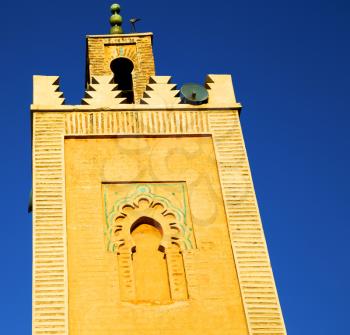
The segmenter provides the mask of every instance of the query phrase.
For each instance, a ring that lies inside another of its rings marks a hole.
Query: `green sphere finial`
[[[111,29],[110,30],[110,34],[123,34],[123,30],[121,26],[123,21],[122,17],[119,15],[120,9],[120,5],[118,4],[112,4],[111,7],[112,16],[110,18]]]

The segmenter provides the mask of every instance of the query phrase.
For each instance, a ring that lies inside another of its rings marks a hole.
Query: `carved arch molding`
[[[138,302],[133,263],[133,255],[137,250],[137,246],[134,241],[131,234],[137,223],[144,218],[149,218],[155,221],[162,236],[158,250],[164,253],[167,265],[169,285],[172,301],[184,300],[188,298],[188,292],[183,253],[196,247],[188,202],[186,186],[184,182],[177,183],[113,183],[103,184],[105,219],[105,241],[107,250],[118,255],[118,267],[121,301]],[[149,301],[149,303],[161,303],[156,301]]]

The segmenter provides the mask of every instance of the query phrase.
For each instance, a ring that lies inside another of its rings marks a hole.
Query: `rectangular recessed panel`
[[[240,291],[233,257],[213,144],[211,136],[176,136],[134,137],[65,139],[68,256],[69,328],[71,335],[128,334],[186,334],[190,335],[209,334],[243,335],[248,334]],[[144,271],[142,259],[148,264],[150,273],[146,282],[138,275]],[[160,282],[158,293],[155,286],[149,284],[151,280]]]

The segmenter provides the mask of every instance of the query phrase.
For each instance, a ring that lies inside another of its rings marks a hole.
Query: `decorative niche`
[[[103,187],[105,218],[105,243],[107,250],[118,255],[118,268],[121,300],[128,302],[140,304],[167,304],[188,299],[188,283],[187,283],[185,254],[196,247],[185,182],[164,182],[160,183],[104,183]]]

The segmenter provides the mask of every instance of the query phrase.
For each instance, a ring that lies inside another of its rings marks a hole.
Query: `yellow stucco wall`
[[[248,334],[242,300],[232,250],[212,140],[210,136],[158,136],[156,137],[129,137],[65,139],[65,150],[67,233],[69,334],[73,335],[156,334],[220,334],[241,335]],[[103,182],[119,182],[154,182],[185,181],[188,192],[188,201],[196,244],[195,248],[183,252],[189,299],[160,304],[136,301],[132,302],[121,302],[118,258],[117,254],[107,250],[104,233]]]
[[[57,76],[34,76],[32,115],[33,141],[33,335],[66,335],[175,334],[286,335],[285,328],[260,217],[239,118],[241,106],[236,100],[230,75],[208,75],[205,82],[209,99],[201,105],[182,103],[176,85],[171,83],[171,76],[155,76],[151,33],[135,34],[87,36],[87,91],[81,105],[65,105]],[[132,72],[135,104],[125,104],[112,80],[111,60],[124,56],[135,64]],[[131,226],[141,212],[154,219],[153,226],[141,226],[134,231]],[[125,208],[119,198],[130,197]],[[154,291],[161,280],[159,292]],[[137,198],[130,196],[137,190]],[[154,249],[160,238],[159,247]]]
[[[84,333],[77,319],[88,308],[85,299],[91,299],[98,312],[118,306],[127,315],[118,326],[129,325],[131,317],[137,326],[143,322],[145,306],[134,306],[132,289],[125,291],[129,280],[125,274],[130,267],[123,268],[124,272],[118,271],[120,264],[130,259],[130,254],[116,254],[107,249],[104,228],[102,189],[107,189],[112,194],[125,191],[121,185],[127,173],[137,181],[162,181],[171,173],[177,184],[185,183],[181,176],[186,175],[188,202],[191,206],[191,220],[196,238],[200,237],[194,249],[182,249],[189,299],[185,298],[184,291],[175,291],[185,285],[180,280],[174,286],[175,270],[169,278],[172,298],[176,303],[150,307],[158,308],[159,314],[149,315],[149,324],[162,322],[164,316],[176,331],[182,322],[176,315],[182,305],[191,304],[208,312],[208,306],[220,306],[209,310],[215,318],[225,320],[234,308],[240,290],[247,322],[242,317],[235,327],[244,327],[246,322],[250,335],[282,335],[286,333],[252,181],[238,113],[239,105],[234,104],[228,109],[219,110],[215,107],[182,105],[185,110],[174,105],[165,110],[145,105],[130,105],[128,110],[122,105],[111,110],[99,110],[92,106],[32,106],[33,126],[33,335],[68,335],[73,324],[79,335]],[[208,169],[215,192],[220,190],[217,202],[222,211],[222,200],[225,208],[226,231],[223,225],[201,225],[201,202],[210,184],[193,182],[197,177],[208,178]],[[227,250],[226,242],[210,245],[210,236],[228,235],[234,258],[221,251]],[[212,325],[212,317],[202,321],[197,313],[190,325],[194,335],[198,329]],[[73,221],[81,227],[75,231],[71,226],[71,210],[74,206],[73,214],[89,221]],[[79,179],[84,177],[87,182],[80,185],[81,199],[71,187]],[[160,145],[165,138],[182,141],[182,145],[175,146],[169,142],[166,150]],[[101,289],[91,284],[97,276],[109,289]],[[215,328],[215,334],[225,334],[227,330],[226,322]],[[92,272],[84,273],[84,263],[92,266],[94,261],[96,266]],[[218,267],[221,271],[224,260],[226,272],[221,279],[216,275]],[[217,295],[201,283],[216,284]],[[210,273],[205,270],[207,261],[216,265]],[[81,276],[86,276],[85,281],[73,278],[78,268]],[[223,287],[231,292],[222,297],[222,282],[231,284]],[[140,169],[150,158],[155,166]],[[92,312],[86,314],[86,324],[95,318]],[[74,294],[82,301],[80,307],[71,299]],[[94,331],[103,324],[99,318],[94,324]],[[36,100],[48,102],[40,94],[45,90],[40,90]],[[216,301],[225,300],[226,310]],[[76,236],[77,243],[71,243],[71,236]],[[120,151],[119,161],[112,155]],[[98,173],[90,167],[96,165],[100,169]],[[69,151],[69,142],[76,143]],[[96,177],[96,184],[87,181]],[[66,172],[74,167],[75,174]],[[236,266],[238,281],[234,280]],[[113,273],[103,272],[109,267]],[[111,318],[119,318],[118,314],[113,314]],[[146,160],[142,155],[148,151]],[[54,84],[51,91],[57,92]],[[218,183],[217,170],[219,174],[220,187]],[[203,298],[209,305],[202,304]],[[73,316],[72,307],[77,311]],[[239,291],[234,287],[239,283]],[[158,174],[151,173],[155,168]],[[88,326],[86,332],[92,332]]]

